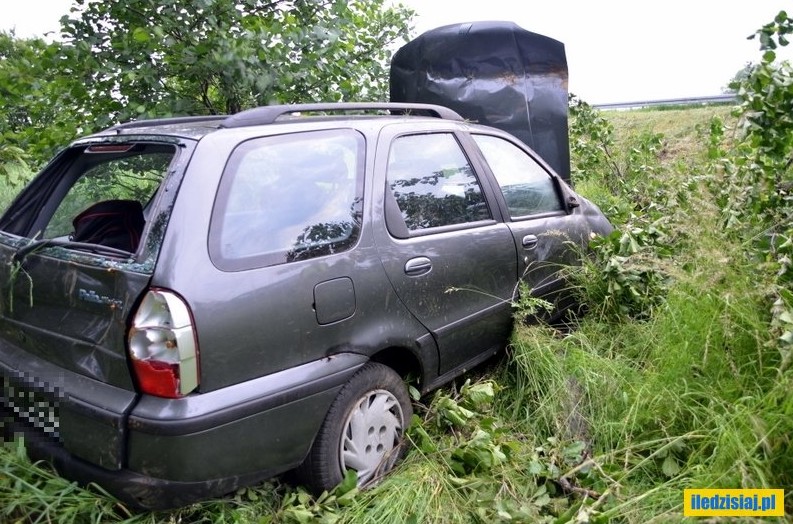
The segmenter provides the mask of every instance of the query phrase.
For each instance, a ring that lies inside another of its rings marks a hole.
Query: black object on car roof
[[[399,49],[392,60],[390,78],[390,97],[392,102],[417,102],[442,105],[451,108],[467,119],[504,130],[514,135],[537,152],[556,172],[569,182],[570,175],[567,115],[568,107],[568,72],[564,44],[551,38],[525,30],[511,22],[475,22],[444,26],[426,32]]]

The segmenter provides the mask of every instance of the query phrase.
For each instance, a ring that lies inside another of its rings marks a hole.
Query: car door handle
[[[522,246],[526,249],[532,249],[536,247],[539,241],[537,236],[533,235],[525,235],[522,240]]]
[[[416,276],[421,275],[427,273],[432,269],[432,265],[430,259],[426,257],[418,257],[410,259],[406,263],[404,269],[405,273],[410,276]]]

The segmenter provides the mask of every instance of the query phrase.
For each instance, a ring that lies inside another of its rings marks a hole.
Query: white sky
[[[793,14],[793,4],[788,0],[743,0],[732,2],[721,0],[667,0],[660,2],[617,0],[436,0],[400,0],[416,11],[414,35],[446,24],[491,20],[513,21],[525,29],[557,39],[565,43],[570,77],[569,90],[590,103],[622,102],[720,94],[722,88],[746,62],[760,60],[759,43],[745,39],[784,8]],[[48,31],[58,32],[60,17],[68,13],[72,0],[0,0],[0,31],[15,28],[18,36],[42,35]],[[793,58],[793,44],[783,53],[786,58]]]
[[[418,13],[415,22],[416,34],[447,24],[478,21],[511,21],[530,31],[548,36],[564,43],[568,62],[570,91],[589,103],[625,102],[683,97],[716,95],[748,61],[760,61],[759,42],[745,38],[773,19],[781,9],[793,15],[793,2],[782,0],[668,0],[651,2],[635,0],[400,0]],[[793,43],[780,56],[793,57]]]

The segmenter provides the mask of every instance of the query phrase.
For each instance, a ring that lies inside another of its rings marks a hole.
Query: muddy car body
[[[522,277],[536,293],[561,303],[559,266],[576,261],[591,235],[608,233],[610,225],[597,208],[579,196],[518,140],[500,131],[467,123],[446,108],[416,105],[349,104],[263,107],[228,117],[177,118],[123,124],[75,142],[59,154],[15,200],[0,220],[0,362],[2,417],[7,435],[23,435],[30,456],[50,460],[66,478],[99,484],[130,505],[152,508],[170,507],[220,494],[296,467],[315,490],[331,487],[347,469],[355,469],[364,483],[392,465],[411,410],[404,381],[410,379],[424,393],[448,381],[505,347],[512,325],[510,302]]]

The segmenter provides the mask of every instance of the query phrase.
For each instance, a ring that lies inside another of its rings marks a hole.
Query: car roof
[[[124,135],[169,135],[197,139],[217,130],[288,123],[335,120],[382,119],[393,118],[420,117],[460,122],[465,121],[458,113],[444,106],[425,104],[386,103],[374,102],[370,103],[323,103],[262,106],[230,115],[176,117],[133,121],[113,126],[91,136],[100,137]]]

